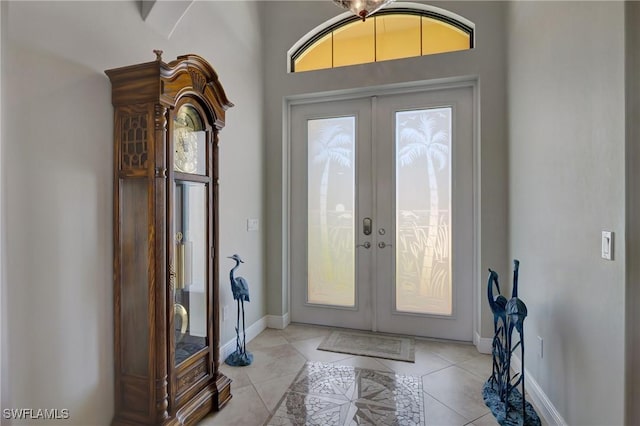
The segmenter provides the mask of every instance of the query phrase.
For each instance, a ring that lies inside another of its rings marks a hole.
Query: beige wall
[[[624,400],[625,290],[625,84],[624,2],[510,2],[508,18],[509,169],[510,257],[520,258],[521,298],[527,303],[529,314],[525,326],[528,370],[569,425],[623,425]],[[615,259],[611,262],[600,258],[602,230],[615,231]],[[537,336],[544,338],[544,358],[539,357]]]
[[[167,62],[184,53],[197,53],[209,60],[217,72],[229,98],[236,106],[228,111],[226,127],[221,134],[220,161],[220,207],[221,301],[235,311],[227,274],[233,262],[225,257],[237,252],[247,260],[241,270],[251,287],[252,302],[247,305],[248,325],[265,316],[263,232],[246,232],[246,218],[263,218],[263,160],[262,85],[259,18],[256,4],[247,2],[194,2],[169,39],[141,20],[138,2],[18,2],[2,3],[7,26],[2,43],[3,122],[2,171],[6,190],[1,193],[5,220],[6,276],[4,283],[8,302],[2,349],[3,407],[68,408],[71,416],[68,425],[109,425],[113,415],[112,209],[113,114],[109,81],[103,70],[153,60],[153,49],[162,49]],[[235,337],[232,318],[222,325],[222,344]]]

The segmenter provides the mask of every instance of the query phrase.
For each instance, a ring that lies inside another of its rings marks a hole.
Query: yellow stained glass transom
[[[380,13],[364,21],[346,20],[317,35],[315,41],[305,45],[292,55],[292,72],[298,72],[330,68],[441,53],[470,49],[473,47],[473,29],[463,24],[454,25],[453,21],[438,16],[422,15],[418,13],[392,12]]]
[[[422,55],[434,54],[469,49],[470,47],[469,34],[464,31],[444,22],[429,18],[422,17],[422,35]]]
[[[420,21],[421,17],[417,15],[383,15],[376,18],[376,61],[380,61],[412,57],[421,55],[421,32]]]
[[[333,67],[332,55],[333,51],[332,42],[333,34],[329,33],[318,40],[310,46],[296,59],[295,66],[296,71],[304,71],[331,68]]]
[[[333,31],[333,66],[335,67],[375,62],[375,45],[374,41],[375,29],[375,21],[371,20],[365,21],[356,21],[346,25]]]

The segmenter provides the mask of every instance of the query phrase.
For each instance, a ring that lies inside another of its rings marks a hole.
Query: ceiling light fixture
[[[395,0],[333,0],[334,3],[344,8],[349,10],[358,16],[362,18],[362,22],[368,17],[383,7],[393,2]]]

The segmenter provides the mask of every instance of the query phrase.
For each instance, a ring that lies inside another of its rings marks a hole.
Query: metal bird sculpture
[[[495,384],[504,383],[506,379],[504,377],[507,371],[504,367],[507,355],[502,344],[506,339],[506,310],[507,300],[500,292],[500,288],[498,278],[498,274],[489,268],[490,273],[487,285],[487,290],[489,305],[494,317],[494,335],[492,344],[493,362],[492,374],[490,380]],[[497,288],[498,295],[494,297],[494,286]],[[501,393],[506,392],[506,389],[501,389]]]
[[[234,300],[250,302],[249,296],[249,292],[248,285],[246,281],[243,277],[234,277],[235,271],[243,261],[238,254],[233,254],[235,255],[228,257],[236,261],[236,265],[231,269],[230,273],[230,277],[232,292]]]
[[[498,320],[502,319],[504,324],[505,320],[507,300],[502,294],[501,296],[500,288],[498,280],[498,275],[494,270],[489,269],[490,274],[488,282],[488,294],[489,304],[491,309],[494,316],[494,329],[497,330],[498,328]],[[496,290],[497,288],[498,295],[494,297],[493,288],[495,284]]]
[[[535,410],[525,398],[524,337],[524,321],[527,315],[527,308],[525,304],[518,296],[519,260],[514,260],[512,296],[508,301],[501,293],[497,273],[490,269],[487,285],[488,302],[494,317],[494,337],[492,343],[493,365],[492,373],[483,388],[483,397],[486,405],[490,408],[498,423],[503,426],[517,425],[540,426],[541,422]],[[520,373],[515,373],[512,377],[511,358],[518,347],[520,348]],[[518,340],[514,345],[513,335],[514,329],[518,335]],[[522,392],[516,389],[521,384]],[[494,286],[498,294],[494,296]]]
[[[519,336],[519,343],[521,347],[521,369],[520,367],[521,374],[517,381],[511,386],[517,387],[518,383],[521,383],[522,387],[521,395],[525,395],[525,386],[524,377],[525,373],[524,364],[525,360],[524,335],[523,324],[527,314],[527,308],[524,302],[517,297],[517,277],[518,263],[515,264],[514,278],[515,280],[513,290],[514,295],[508,302],[506,306],[506,313],[509,318],[509,340],[511,336],[514,326]],[[525,399],[523,396],[521,405],[523,419],[526,419],[526,406]],[[516,348],[517,345],[512,348],[512,353]],[[510,369],[510,362],[508,366]]]
[[[230,281],[233,298],[237,301],[237,310],[236,337],[236,349],[233,353],[229,355],[225,361],[228,365],[237,366],[242,366],[251,365],[254,356],[246,351],[246,340],[245,321],[244,302],[250,301],[247,281],[242,277],[235,277],[235,271],[243,261],[237,253],[227,258],[234,260],[236,264],[230,271]],[[240,324],[240,312],[242,309],[242,316],[243,338],[241,342],[240,338],[239,328]]]

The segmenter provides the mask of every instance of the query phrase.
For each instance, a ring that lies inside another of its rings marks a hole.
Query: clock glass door
[[[207,162],[207,132],[200,113],[195,107],[189,104],[183,104],[176,112],[173,122],[173,186],[171,196],[173,207],[172,256],[174,268],[173,293],[174,364],[177,366],[196,354],[203,352],[208,346],[207,334],[208,328],[208,286],[211,270],[209,261],[210,255],[209,232],[210,228],[208,211],[209,201],[209,182]]]
[[[175,361],[176,365],[207,346],[206,338],[207,322],[206,288],[207,278],[207,252],[206,193],[207,189],[204,183],[184,181],[175,181],[175,238],[176,272],[174,296]]]

